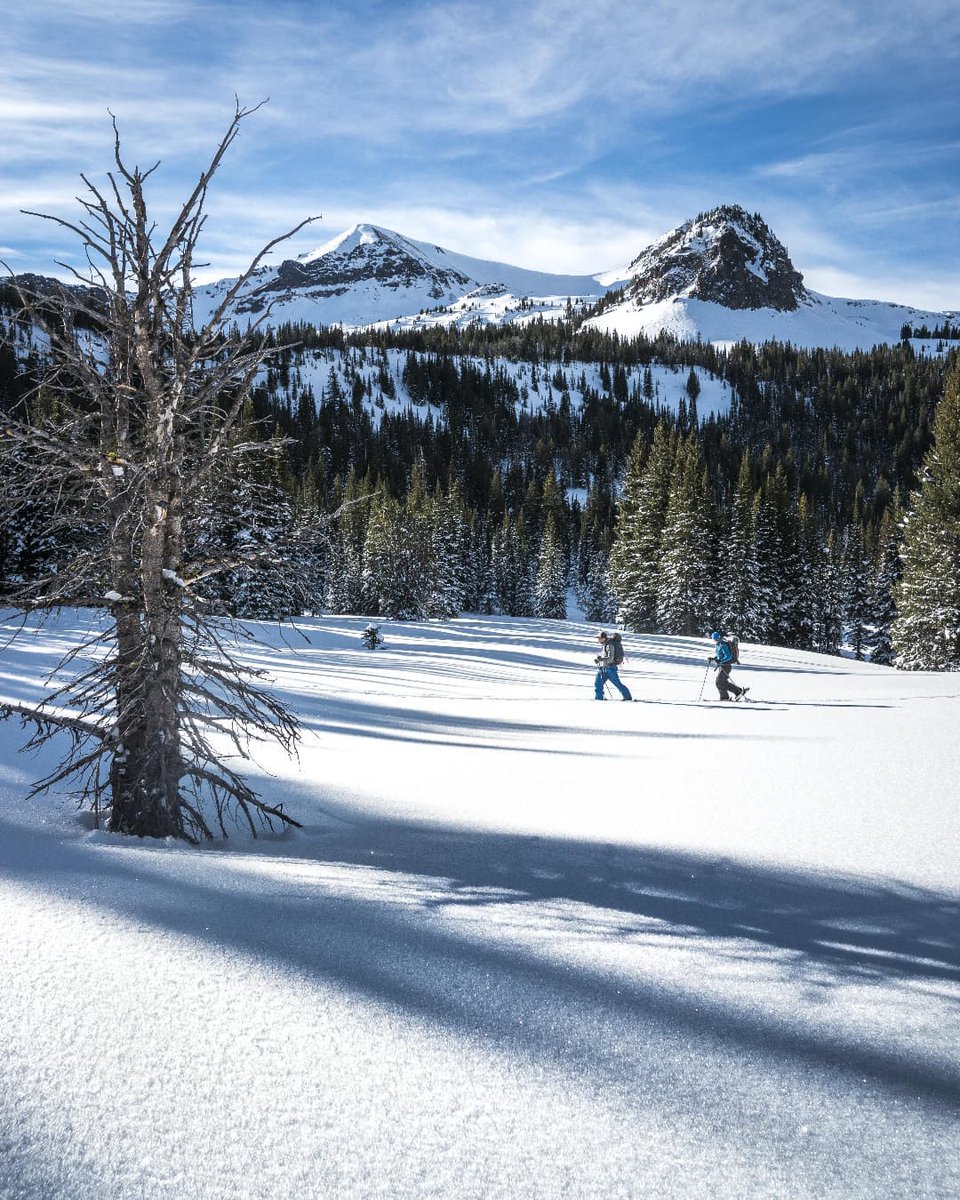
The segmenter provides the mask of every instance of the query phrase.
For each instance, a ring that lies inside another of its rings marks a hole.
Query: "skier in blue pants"
[[[605,631],[601,631],[597,639],[601,644],[600,654],[594,659],[598,669],[595,681],[595,699],[604,700],[603,690],[605,681],[609,680],[619,690],[622,700],[627,701],[632,700],[632,695],[619,678],[616,657],[616,647],[614,638],[609,637]]]

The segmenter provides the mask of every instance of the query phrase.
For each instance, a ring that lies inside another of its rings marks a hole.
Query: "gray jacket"
[[[615,667],[615,649],[613,640],[609,638],[601,644],[600,654],[597,657],[597,665],[602,669],[606,669]]]

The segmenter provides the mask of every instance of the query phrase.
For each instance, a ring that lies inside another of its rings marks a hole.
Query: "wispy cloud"
[[[877,250],[865,237],[907,245],[936,272],[960,271],[956,252],[933,253],[934,223],[950,214],[950,179],[958,176],[955,121],[960,73],[960,16],[954,0],[921,0],[907,10],[892,0],[798,0],[790,5],[770,0],[651,0],[632,6],[620,0],[486,0],[273,0],[268,6],[241,0],[34,0],[5,14],[5,69],[0,82],[0,229],[5,242],[46,252],[48,244],[26,229],[16,209],[72,206],[81,170],[100,177],[110,165],[109,109],[117,114],[130,162],[164,161],[153,192],[160,214],[170,209],[199,168],[230,115],[235,94],[248,103],[271,101],[245,128],[213,194],[209,240],[210,269],[237,269],[260,243],[319,207],[333,229],[366,218],[464,252],[557,271],[591,271],[616,266],[676,222],[720,201],[739,201],[805,237],[804,226],[822,239],[811,266],[856,276],[856,263]]]

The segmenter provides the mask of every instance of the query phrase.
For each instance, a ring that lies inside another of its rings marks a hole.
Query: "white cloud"
[[[957,158],[955,139],[899,142],[917,110],[856,130],[837,123],[760,166],[725,167],[714,146],[688,137],[689,160],[671,157],[670,130],[707,121],[720,110],[750,113],[752,104],[826,92],[868,76],[879,64],[890,76],[923,61],[922,79],[947,79],[960,49],[960,22],[954,0],[923,0],[908,11],[891,0],[802,0],[787,6],[776,0],[650,0],[638,6],[618,0],[487,0],[423,0],[404,4],[359,0],[347,5],[288,0],[258,6],[215,0],[33,0],[7,16],[5,71],[0,84],[0,228],[5,241],[18,245],[24,228],[17,207],[72,212],[82,170],[99,179],[110,165],[109,108],[117,113],[129,162],[164,161],[152,192],[160,215],[181,199],[232,113],[233,96],[272,102],[245,128],[212,194],[206,249],[214,270],[232,274],[267,239],[320,208],[331,231],[367,219],[462,252],[546,270],[581,272],[617,267],[677,222],[717,203],[738,202],[764,213],[809,279],[870,281],[856,266],[870,254],[857,226],[894,242],[898,226],[922,215],[956,218],[942,187],[916,185],[909,196],[884,177],[884,166],[923,163],[946,179]],[[937,104],[956,100],[956,85],[933,90]],[[644,171],[629,157],[647,151]]]

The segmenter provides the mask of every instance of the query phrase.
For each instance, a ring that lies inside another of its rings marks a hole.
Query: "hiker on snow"
[[[710,635],[716,646],[715,654],[707,660],[708,664],[713,662],[717,663],[717,672],[715,682],[722,701],[730,701],[732,692],[737,701],[745,696],[749,688],[740,687],[730,680],[730,674],[733,663],[739,661],[734,645],[729,638],[724,638],[720,632],[715,631]]]
[[[632,700],[632,695],[619,678],[618,667],[623,657],[622,642],[618,633],[610,636],[604,631],[600,631],[597,639],[601,645],[600,654],[594,659],[598,669],[595,681],[595,699],[604,700],[604,684],[608,679],[618,689],[624,702]]]

